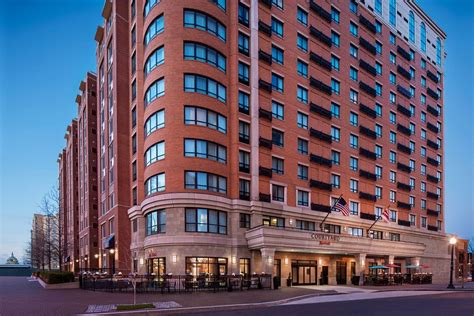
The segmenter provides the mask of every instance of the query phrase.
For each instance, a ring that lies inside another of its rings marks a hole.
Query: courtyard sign
[[[340,240],[340,236],[330,235],[331,234],[317,233],[311,233],[311,239],[317,240],[320,241],[320,244],[330,244],[331,241],[336,242],[337,242]]]

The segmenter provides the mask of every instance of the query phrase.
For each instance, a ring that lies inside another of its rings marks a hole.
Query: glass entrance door
[[[341,284],[347,284],[347,266],[346,262],[342,261],[336,261],[336,281],[338,285]]]
[[[310,260],[292,260],[292,277],[294,285],[317,285],[317,262]]]

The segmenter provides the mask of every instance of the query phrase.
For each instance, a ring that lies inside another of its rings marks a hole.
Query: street
[[[444,316],[448,315],[457,316],[474,316],[474,292],[459,292],[453,293],[393,298],[367,300],[345,301],[325,303],[294,305],[284,305],[262,308],[255,308],[213,312],[212,316],[247,315],[270,315],[275,316],[282,315],[348,315],[353,316],[362,315],[366,316],[375,315],[393,316],[404,315],[402,316],[417,315]],[[192,313],[193,316],[204,315],[209,315],[209,312]]]

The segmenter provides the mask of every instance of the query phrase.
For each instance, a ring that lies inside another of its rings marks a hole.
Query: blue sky
[[[64,144],[64,135],[66,126],[76,114],[75,98],[79,84],[89,70],[95,70],[95,43],[93,39],[97,25],[101,23],[102,0],[0,0],[0,154],[0,264],[12,250],[20,259],[29,237],[32,217],[43,195],[54,185],[57,178],[57,157]],[[474,0],[418,0],[419,5],[448,33],[445,87],[445,172],[446,224],[447,231],[458,233],[464,237],[474,236],[473,159],[474,136],[473,123],[473,66]]]

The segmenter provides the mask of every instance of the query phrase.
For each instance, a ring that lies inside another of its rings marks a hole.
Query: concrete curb
[[[79,282],[73,282],[54,284],[48,284],[45,282],[40,278],[36,278],[36,279],[43,288],[47,290],[53,290],[72,289],[79,289]]]
[[[303,295],[279,300],[255,303],[245,303],[221,305],[207,306],[183,307],[178,308],[162,309],[153,309],[132,311],[116,312],[112,312],[96,314],[78,314],[79,316],[102,315],[123,315],[121,316],[131,315],[135,316],[140,315],[166,315],[179,314],[187,312],[198,312],[230,310],[237,310],[250,308],[255,307],[266,307],[284,304],[293,301],[313,297],[331,295],[337,295],[341,294],[334,291],[326,291],[325,293],[321,293],[307,294]]]

